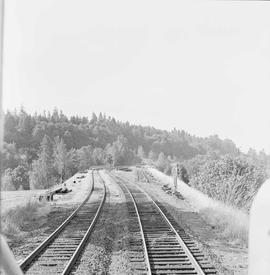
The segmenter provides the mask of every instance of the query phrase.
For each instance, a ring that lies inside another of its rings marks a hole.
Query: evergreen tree
[[[61,184],[66,177],[67,161],[67,152],[65,144],[62,138],[57,137],[56,139],[55,137],[54,155],[54,165],[57,171],[59,176],[60,176],[61,182]]]
[[[75,149],[71,149],[71,150],[67,152],[66,173],[65,171],[66,177],[66,178],[70,177],[76,173],[77,171],[78,173],[79,161],[77,151]]]
[[[57,108],[54,108],[51,118],[52,121],[55,122],[59,122],[60,118],[59,113]]]
[[[54,185],[55,181],[54,177],[53,176],[53,164],[52,160],[53,154],[52,146],[49,138],[46,134],[43,139],[40,147],[40,151],[37,160],[33,161],[31,173],[30,171],[30,188],[33,189],[39,189],[48,188],[53,185]]]
[[[95,113],[93,111],[91,121],[90,122],[91,124],[95,123],[98,119]]]
[[[145,153],[143,147],[140,145],[137,150],[137,154],[140,159],[143,160],[145,157]]]
[[[15,188],[16,189],[18,190],[20,187],[24,190],[29,190],[29,179],[28,168],[24,165],[20,165],[13,169],[12,173],[12,181]]]
[[[156,161],[156,165],[159,170],[168,174],[170,174],[171,168],[170,164],[168,160],[164,154],[165,153],[161,152],[158,157],[158,160]]]
[[[179,174],[178,175],[181,180],[187,184],[189,183],[189,178],[187,170],[183,164],[180,164],[179,170]]]
[[[151,150],[148,155],[148,158],[154,161],[157,160],[157,156],[156,153]]]
[[[11,143],[11,144],[4,142],[3,145],[3,147],[0,153],[2,169],[2,171],[4,171],[9,168],[13,169],[19,165],[20,161],[20,157],[17,151],[17,149],[15,143]]]
[[[103,116],[101,112],[100,113],[98,118],[98,122],[99,120],[100,122],[103,121]]]
[[[102,149],[100,148],[96,148],[93,150],[92,157],[94,165],[100,165],[104,164],[104,153]]]
[[[89,169],[90,166],[93,165],[92,155],[92,151],[93,151],[91,146],[85,146],[81,148],[78,151],[79,169],[80,170],[84,170]]]
[[[13,191],[17,189],[14,186],[12,178],[12,171],[9,167],[9,169],[6,169],[3,176],[2,175],[1,183],[2,181],[1,186],[1,190],[4,191]]]
[[[123,136],[118,136],[116,141],[108,148],[108,152],[107,153],[111,154],[113,158],[113,164],[114,166],[119,165],[131,164],[134,159],[134,155],[133,153],[128,146],[128,142],[126,138]]]
[[[111,165],[113,164],[113,157],[109,152],[106,156],[106,162]]]

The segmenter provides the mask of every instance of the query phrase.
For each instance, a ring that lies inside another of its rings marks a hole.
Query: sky
[[[3,104],[4,110],[13,110],[22,106],[30,113],[52,110],[56,107],[68,115],[77,115],[91,116],[92,112],[101,112],[123,121],[128,121],[133,124],[149,125],[166,130],[177,128],[202,137],[217,134],[222,138],[232,139],[244,152],[250,147],[270,153],[270,119],[269,112],[270,86],[270,8],[269,2],[253,1],[136,1],[40,0],[10,0],[5,2],[4,49]]]

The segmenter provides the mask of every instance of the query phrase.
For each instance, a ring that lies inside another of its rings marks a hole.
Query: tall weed
[[[44,207],[44,204],[38,202],[34,202],[29,200],[26,204],[10,209],[3,213],[1,213],[1,229],[2,233],[8,237],[14,239],[19,240],[28,233],[24,231],[25,226],[33,222],[37,219],[37,214],[39,215],[41,214],[39,210],[43,207]]]

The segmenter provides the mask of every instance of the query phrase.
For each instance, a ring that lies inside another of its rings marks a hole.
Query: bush
[[[12,170],[10,169],[6,169],[4,175],[3,174],[2,179],[1,190],[6,191],[12,191],[16,190],[13,183],[12,178]]]
[[[4,213],[1,216],[1,226],[2,226],[1,230],[3,234],[10,238],[20,239],[24,234],[24,227],[28,224],[32,222],[36,219],[36,214],[38,210],[44,204],[42,204],[38,202],[33,202],[29,201],[29,202],[22,206],[18,206],[14,208],[8,210]]]
[[[211,226],[219,229],[222,233],[223,237],[229,240],[236,240],[240,241],[245,244],[249,243],[248,242],[248,227],[249,229],[248,217],[245,213],[241,213],[240,210],[236,210],[225,206],[223,208],[222,206],[218,207],[210,207],[204,208],[199,211],[202,216]]]
[[[183,164],[181,164],[179,168],[179,176],[181,180],[187,184],[189,183],[189,176],[187,170]]]
[[[29,190],[29,176],[27,167],[23,165],[20,165],[13,169],[12,174],[13,183],[16,189],[17,190],[22,187],[24,191],[25,190]]]
[[[163,172],[169,175],[171,172],[171,167],[170,163],[166,157],[165,156],[163,152],[162,151],[159,155],[158,159],[155,164],[156,168],[162,172]]]
[[[255,165],[244,156],[234,157],[228,155],[217,160],[211,160],[205,163],[195,177],[191,178],[191,185],[205,193],[209,196],[223,202],[228,205],[232,205],[241,208],[249,209],[251,205],[252,200],[261,184],[266,180],[266,173],[262,168]]]

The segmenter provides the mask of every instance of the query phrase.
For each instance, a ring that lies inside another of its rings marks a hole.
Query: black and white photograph
[[[140,274],[231,275],[270,275],[270,1],[205,1],[147,0],[143,1],[105,0],[0,0],[0,168],[1,175],[0,204],[1,208],[0,237],[0,274],[15,275],[29,274],[124,275]]]

